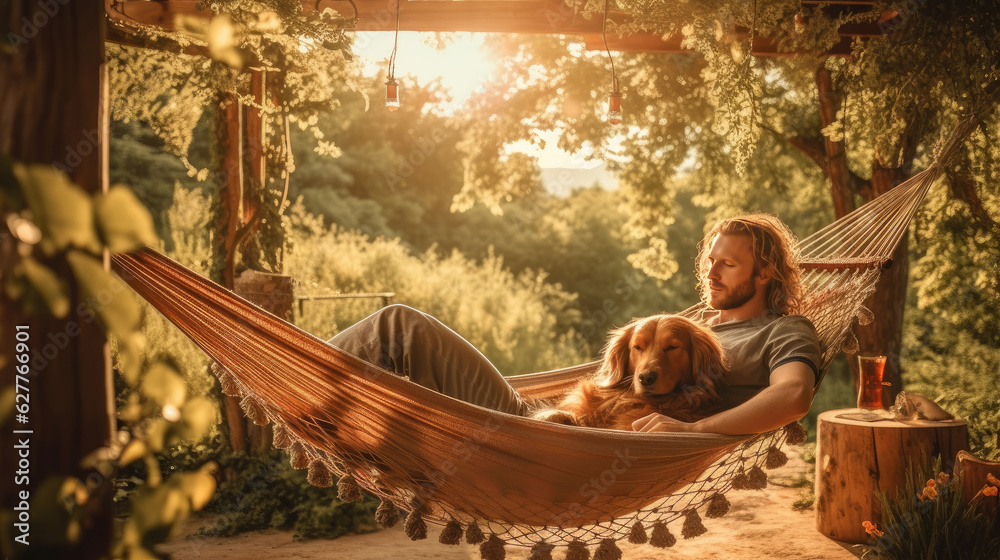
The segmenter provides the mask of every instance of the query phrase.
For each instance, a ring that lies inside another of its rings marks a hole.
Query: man
[[[794,236],[782,222],[773,216],[757,213],[722,221],[715,225],[700,244],[699,279],[703,302],[719,313],[709,323],[725,350],[729,364],[723,398],[727,410],[693,423],[683,422],[655,413],[635,422],[632,428],[638,431],[685,431],[730,434],[759,433],[783,426],[804,416],[810,408],[821,359],[821,351],[814,327],[804,316],[795,315],[801,299],[800,272],[794,247]]]
[[[780,427],[807,414],[811,402],[821,354],[814,327],[805,317],[794,315],[800,299],[799,270],[793,235],[777,218],[764,214],[751,214],[717,223],[700,244],[699,279],[703,302],[719,313],[709,322],[726,352],[729,368],[721,394],[726,411],[689,424],[656,413],[636,421],[632,428],[638,431],[693,431],[732,434],[757,433]],[[517,415],[526,415],[532,410],[488,360],[466,340],[429,315],[405,306],[388,306],[342,332],[329,341],[334,346],[431,389],[474,404]]]

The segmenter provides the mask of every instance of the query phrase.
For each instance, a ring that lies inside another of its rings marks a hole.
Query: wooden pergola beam
[[[405,31],[445,32],[528,33],[536,34],[579,35],[584,37],[588,49],[604,49],[601,34],[602,22],[600,18],[584,19],[561,0],[473,0],[467,1],[399,0],[399,29]],[[123,1],[107,0],[108,16],[127,27],[152,26],[176,32],[179,17],[211,18],[211,10],[197,10],[197,0],[139,0]],[[620,37],[612,33],[608,35],[608,46],[614,51],[680,53],[692,51],[682,48],[680,35],[665,38],[653,33],[643,33]],[[396,0],[355,0],[359,20],[354,31],[394,31],[396,24]],[[840,28],[841,41],[827,53],[834,55],[849,55],[852,37],[878,37],[884,34],[877,24],[847,24]],[[304,13],[332,7],[345,17],[353,16],[353,8],[347,0],[302,0]],[[753,43],[753,54],[759,56],[788,56],[796,53],[780,52],[774,39],[759,36]],[[828,9],[849,11],[871,8],[872,2],[832,2]],[[109,33],[109,42],[148,47],[152,45],[137,43],[138,39],[126,32]],[[608,16],[612,22],[625,22],[627,17],[619,13]],[[197,47],[186,47],[189,54],[205,54]],[[745,36],[746,30],[736,29],[737,36]]]

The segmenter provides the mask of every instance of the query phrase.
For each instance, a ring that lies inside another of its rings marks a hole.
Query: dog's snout
[[[656,382],[657,378],[657,371],[647,371],[639,374],[639,380],[643,387],[647,387],[652,385]]]

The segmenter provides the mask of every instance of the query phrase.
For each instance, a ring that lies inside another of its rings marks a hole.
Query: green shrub
[[[433,249],[415,256],[398,240],[376,239],[337,228],[327,229],[319,218],[308,214],[299,203],[291,208],[291,247],[285,258],[285,273],[295,278],[302,294],[324,294],[358,292],[395,292],[393,302],[405,304],[430,313],[471,342],[504,374],[525,373],[580,363],[591,358],[594,350],[578,343],[573,331],[557,336],[555,328],[561,313],[566,313],[576,297],[547,282],[545,273],[528,270],[516,276],[505,268],[503,258],[491,253],[479,264],[456,252],[443,258]],[[378,300],[311,301],[295,319],[300,327],[326,340],[378,308]]]
[[[967,333],[961,332],[946,337],[943,333],[934,337],[937,349],[913,342],[909,346],[910,358],[904,361],[904,380],[909,391],[927,396],[952,413],[964,419],[968,424],[970,448],[973,454],[994,461],[1000,460],[1000,444],[996,427],[1000,422],[1000,392],[997,388],[1000,378],[1000,349],[983,344]]]
[[[356,502],[344,502],[338,499],[335,488],[318,488],[307,483],[307,470],[291,469],[286,453],[274,450],[266,454],[250,456],[244,453],[225,452],[218,459],[221,469],[231,478],[222,484],[205,510],[219,514],[214,525],[201,530],[202,534],[214,536],[231,536],[242,532],[272,528],[295,530],[294,538],[334,538],[345,534],[370,532],[377,529],[373,519],[378,500],[366,493]]]

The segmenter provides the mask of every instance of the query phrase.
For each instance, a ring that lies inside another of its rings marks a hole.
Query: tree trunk
[[[882,272],[874,294],[864,304],[875,314],[875,320],[868,325],[857,325],[856,332],[861,352],[880,352],[888,357],[883,379],[891,385],[883,391],[883,404],[891,405],[902,388],[900,372],[900,356],[909,264],[908,259],[908,237],[904,236],[892,257],[892,265]],[[826,164],[824,171],[831,182],[831,193],[836,219],[841,218],[855,208],[855,194],[867,202],[883,194],[906,179],[903,168],[887,168],[877,161],[873,164],[873,175],[870,182],[863,181],[848,169],[842,143],[825,138]],[[834,122],[840,102],[840,96],[836,94],[829,71],[822,67],[817,73],[817,86],[819,94],[821,123],[824,128]],[[906,161],[911,161],[913,148],[911,135],[916,128],[912,127],[902,141]],[[858,377],[856,360],[850,358],[849,363],[854,375],[856,393]]]
[[[846,155],[841,142],[833,141],[830,137],[824,136],[824,144],[826,155],[826,167],[825,172],[831,183],[831,194],[836,218],[842,217],[855,209],[855,195],[852,183],[852,174],[847,166]],[[841,103],[841,97],[833,86],[831,75],[828,69],[822,67],[817,73],[817,83],[819,98],[821,121],[825,127],[834,122]]]
[[[870,324],[857,326],[857,334],[860,350],[864,352],[875,352],[888,356],[883,377],[883,381],[891,384],[883,389],[883,405],[888,406],[893,404],[896,396],[902,389],[900,362],[900,354],[902,347],[902,334],[909,266],[908,253],[908,235],[904,235],[892,257],[892,264],[881,273],[874,294],[864,303],[875,315],[875,320]],[[886,168],[875,162],[871,184],[873,195],[877,197],[882,195],[904,179],[900,168]],[[856,369],[858,365],[851,360],[852,369]]]
[[[30,409],[27,423],[16,423],[14,430],[30,430],[30,434],[6,434],[0,457],[5,473],[20,460],[11,445],[22,436],[28,440],[30,465],[28,481],[22,485],[12,476],[4,476],[2,486],[3,508],[12,508],[20,502],[18,495],[22,490],[37,498],[39,486],[52,477],[74,476],[94,486],[88,501],[89,515],[77,546],[67,557],[96,558],[107,555],[112,537],[113,472],[80,469],[81,457],[108,443],[115,428],[109,354],[102,327],[77,310],[82,300],[64,257],[44,258],[36,248],[34,255],[70,283],[71,311],[65,318],[24,314],[20,302],[3,299],[3,386],[10,386],[15,380],[14,340],[17,326],[27,326],[31,357],[28,390]],[[103,4],[92,0],[66,3],[13,0],[0,7],[0,22],[10,31],[3,40],[10,41],[15,53],[0,54],[0,151],[16,161],[52,165],[65,171],[75,183],[91,194],[106,190],[108,129]],[[41,532],[40,519],[33,518],[28,541],[36,546],[14,552],[37,554],[43,541],[60,537]],[[4,264],[16,244],[9,236],[3,236]]]

